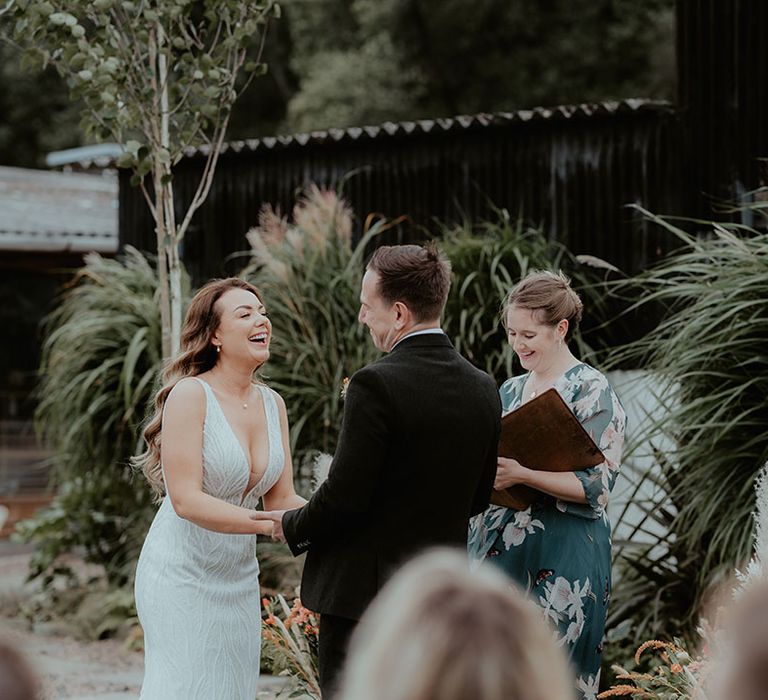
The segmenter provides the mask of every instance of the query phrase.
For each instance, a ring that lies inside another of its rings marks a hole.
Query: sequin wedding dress
[[[254,700],[259,675],[261,639],[260,597],[255,535],[229,534],[210,531],[177,516],[167,494],[152,523],[138,562],[135,587],[136,605],[145,640],[145,675],[140,700]],[[229,503],[254,509],[259,500],[279,480],[285,461],[277,403],[270,389],[260,386],[268,430],[269,452],[268,466],[260,481],[246,493],[250,472],[249,461],[209,385],[198,379],[205,389],[206,403],[203,437],[203,488],[205,492]]]

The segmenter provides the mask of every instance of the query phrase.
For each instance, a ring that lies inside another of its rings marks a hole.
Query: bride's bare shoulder
[[[178,381],[174,386],[166,399],[165,408],[165,414],[169,411],[176,413],[192,414],[199,413],[200,409],[204,407],[205,403],[205,391],[200,381],[193,377],[185,377]]]

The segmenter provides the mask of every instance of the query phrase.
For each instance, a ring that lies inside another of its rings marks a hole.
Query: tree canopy
[[[13,24],[12,38],[24,50],[24,61],[52,65],[65,82],[70,96],[80,103],[83,126],[89,136],[118,142],[124,148],[116,165],[133,169],[132,183],[140,186],[155,223],[164,357],[172,357],[180,347],[182,308],[182,276],[179,248],[193,216],[208,195],[234,103],[254,76],[266,73],[267,65],[260,60],[270,18],[280,18],[280,7],[274,0],[141,0],[8,0],[2,12]],[[180,161],[187,147],[207,147],[206,164],[190,201],[179,207],[173,191],[173,166]]]
[[[282,20],[271,26],[263,57],[270,69],[257,90],[247,90],[234,108],[228,137],[239,138],[404,119],[425,118],[632,97],[672,99],[675,87],[674,38],[674,0],[491,0],[296,0],[285,0]],[[0,80],[0,108],[11,102],[11,108],[0,109],[0,164],[40,165],[41,150],[82,140],[66,107],[66,92],[50,74],[24,75],[8,64],[9,48],[4,48]]]

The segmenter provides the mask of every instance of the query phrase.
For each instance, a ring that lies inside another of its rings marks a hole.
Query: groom
[[[492,379],[460,356],[439,326],[450,285],[450,264],[433,245],[379,247],[369,262],[361,285],[359,321],[368,328],[374,345],[388,354],[355,373],[347,388],[341,434],[328,477],[305,506],[297,510],[254,513],[251,518],[273,520],[275,538],[285,539],[295,556],[308,550],[302,581],[301,596],[303,604],[320,614],[319,671],[324,700],[335,690],[349,638],[362,613],[389,577],[404,561],[427,548],[440,545],[466,547],[468,519],[487,508],[495,473],[501,409],[496,385]]]

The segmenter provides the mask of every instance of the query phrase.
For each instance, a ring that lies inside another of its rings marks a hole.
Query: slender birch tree
[[[0,19],[8,21],[14,42],[25,50],[25,59],[53,65],[67,83],[72,97],[83,100],[83,124],[89,134],[98,139],[112,139],[124,147],[117,166],[133,169],[132,183],[141,188],[155,223],[164,357],[169,357],[179,349],[182,314],[180,246],[193,217],[209,193],[234,102],[254,77],[267,72],[261,59],[269,20],[280,16],[279,4],[271,0],[7,0],[0,10]],[[202,147],[207,159],[192,199],[183,207],[174,197],[173,168],[189,148]]]

